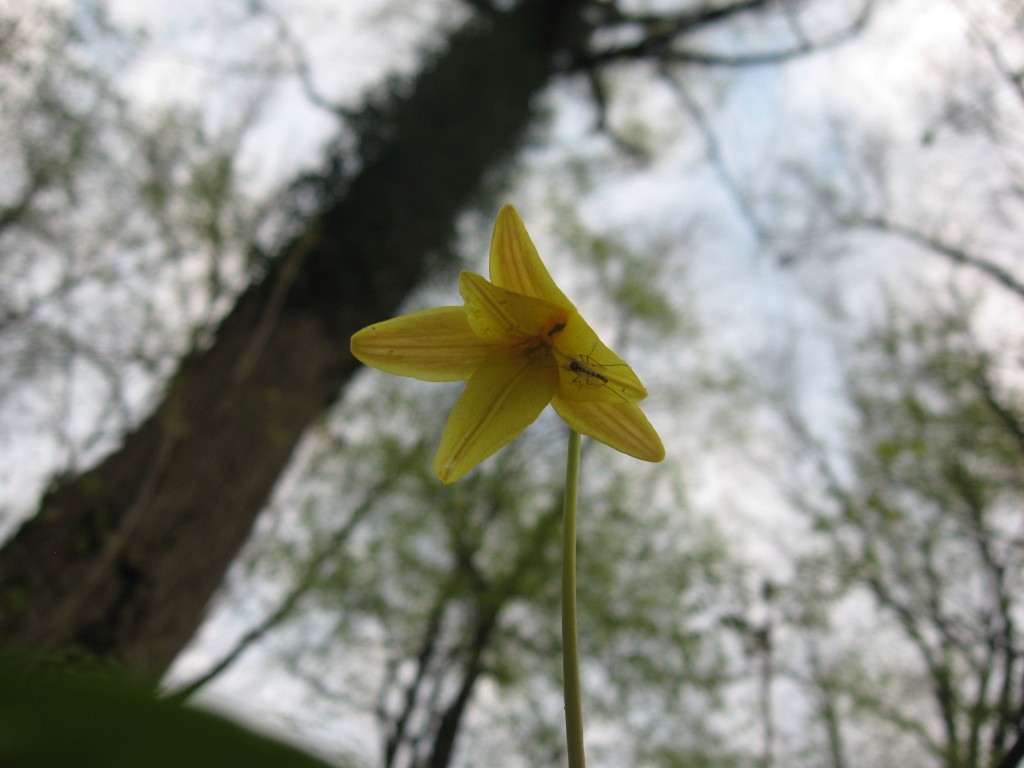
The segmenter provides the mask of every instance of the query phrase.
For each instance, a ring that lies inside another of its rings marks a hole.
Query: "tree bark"
[[[506,14],[474,20],[450,39],[447,49],[413,81],[406,97],[391,99],[384,108],[365,111],[359,131],[361,169],[352,179],[325,173],[313,186],[321,196],[320,212],[272,264],[265,280],[247,290],[221,325],[212,346],[185,359],[157,409],[106,459],[47,494],[37,512],[0,551],[0,646],[46,652],[83,652],[159,676],[194,634],[208,602],[246,538],[303,433],[335,399],[358,365],[349,352],[348,337],[362,326],[391,316],[422,275],[426,258],[449,242],[456,216],[478,193],[483,179],[509,157],[533,115],[532,100],[553,76],[555,56],[576,20],[576,0],[527,0]]]

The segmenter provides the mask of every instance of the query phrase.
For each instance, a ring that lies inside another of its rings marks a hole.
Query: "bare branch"
[[[1007,59],[1005,54],[991,34],[984,29],[981,22],[972,11],[961,2],[953,3],[964,17],[969,27],[971,34],[985,50],[997,72],[1016,93],[1022,105],[1024,105],[1024,68],[1014,68]]]
[[[386,738],[384,763],[386,767],[392,766],[398,750],[406,740],[406,733],[412,718],[415,713],[420,690],[428,682],[427,678],[428,670],[436,652],[442,624],[449,598],[443,593],[431,609],[420,648],[415,657],[416,670],[412,680],[405,687],[401,711],[393,716],[387,716],[384,704],[386,691],[382,690],[380,711],[390,720],[385,723]]]
[[[605,15],[605,19],[597,25],[608,30],[616,25],[630,26],[639,25],[651,31],[647,39],[660,39],[665,40],[711,26],[724,20],[732,19],[740,15],[764,9],[773,4],[775,0],[737,0],[737,2],[719,7],[705,7],[692,10],[686,10],[673,15],[663,13],[655,14],[641,14],[622,13],[616,5],[611,5]]]
[[[498,15],[498,9],[491,0],[461,0],[468,6],[481,16],[490,18]]]
[[[31,174],[28,182],[18,200],[8,205],[0,207],[0,234],[10,227],[20,224],[25,216],[29,213],[34,202],[38,195],[46,186],[48,181],[46,169],[36,168]]]
[[[271,8],[262,0],[250,0],[250,8],[253,14],[267,17],[275,27],[278,39],[287,50],[293,62],[294,71],[307,97],[311,103],[333,114],[340,119],[349,120],[354,116],[354,112],[341,104],[331,100],[322,93],[315,84],[311,66],[302,45],[293,33],[286,20],[276,11]]]
[[[975,374],[975,381],[987,405],[1006,428],[1011,435],[1024,456],[1024,427],[1018,415],[1013,412],[1000,398],[996,391],[987,367],[979,367]]]
[[[1015,742],[999,762],[995,768],[1018,768],[1024,761],[1024,729],[1022,727]]]
[[[721,146],[706,116],[698,103],[691,95],[680,80],[667,66],[663,71],[664,79],[669,83],[700,132],[704,141],[708,159],[714,168],[723,186],[732,198],[739,212],[750,228],[760,246],[768,241],[768,228],[761,222],[747,194],[728,168]]]
[[[597,131],[608,137],[626,156],[641,161],[647,159],[649,153],[640,145],[627,139],[610,125],[608,118],[608,105],[607,90],[601,78],[601,73],[597,68],[586,70],[586,75],[597,114],[596,125]]]
[[[647,16],[623,17],[623,20],[644,26],[649,32],[638,42],[612,47],[582,56],[576,63],[576,69],[587,69],[618,61],[655,61],[663,63],[681,63],[706,67],[736,68],[777,64],[819,52],[845,43],[861,31],[866,25],[873,9],[873,0],[867,0],[850,24],[839,31],[817,40],[811,40],[791,19],[789,27],[794,31],[795,43],[778,49],[742,54],[719,53],[714,51],[688,50],[677,47],[682,37],[737,16],[768,7],[771,3],[764,0],[749,0],[718,8],[681,14],[673,17],[663,16]]]
[[[1013,274],[1002,266],[970,253],[964,249],[945,242],[936,237],[927,235],[907,226],[899,224],[882,217],[870,217],[852,221],[852,226],[892,234],[922,247],[944,258],[953,263],[971,268],[992,279],[1015,294],[1024,300],[1024,284]]]
[[[394,484],[396,476],[390,473],[366,493],[363,500],[354,510],[344,525],[332,534],[308,563],[299,579],[274,610],[243,634],[232,649],[206,671],[170,694],[170,698],[184,701],[236,663],[245,652],[291,616],[303,597],[311,591],[319,580],[325,565],[340,552],[344,543],[371,510],[381,494]]]

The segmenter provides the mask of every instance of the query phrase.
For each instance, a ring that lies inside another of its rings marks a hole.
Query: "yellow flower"
[[[506,204],[498,214],[490,248],[490,281],[466,270],[460,274],[460,290],[465,306],[427,309],[375,324],[352,335],[351,353],[366,364],[389,373],[431,381],[469,381],[449,417],[434,464],[435,472],[444,483],[453,482],[518,436],[550,403],[561,418],[573,429],[639,459],[658,463],[666,455],[660,438],[636,403],[648,394],[630,367],[605,346],[554,282],[538,254],[515,208]]]

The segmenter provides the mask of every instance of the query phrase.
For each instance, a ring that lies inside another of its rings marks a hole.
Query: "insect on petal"
[[[644,399],[648,393],[631,367],[602,342],[594,331],[579,315],[570,316],[565,328],[551,338],[560,374],[558,394],[566,400],[585,402],[634,403]]]

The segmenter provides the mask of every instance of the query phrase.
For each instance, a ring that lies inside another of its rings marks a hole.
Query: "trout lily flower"
[[[472,272],[462,271],[459,288],[465,306],[444,306],[415,312],[366,327],[351,338],[351,352],[361,362],[389,373],[437,382],[467,380],[466,388],[448,418],[434,464],[435,473],[445,483],[453,482],[522,433],[549,404],[571,428],[636,458],[657,463],[666,455],[660,438],[637,404],[648,394],[632,369],[602,342],[551,278],[514,207],[505,205],[497,216],[490,248],[490,281]]]

